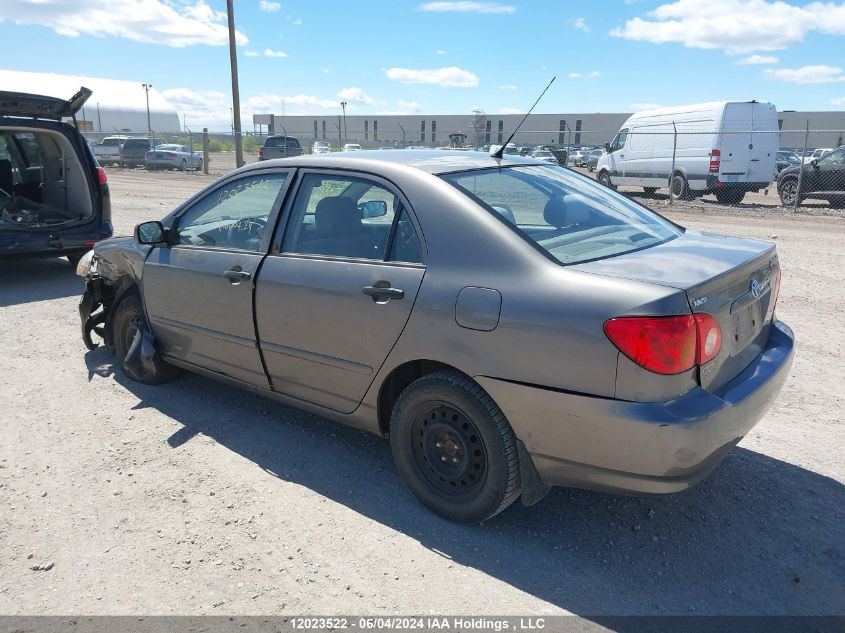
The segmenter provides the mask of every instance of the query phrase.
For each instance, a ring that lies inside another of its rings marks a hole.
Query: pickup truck
[[[125,141],[128,137],[115,136],[104,138],[102,142],[94,145],[93,150],[95,156],[100,165],[112,164],[113,165],[121,163],[121,159],[120,150]]]

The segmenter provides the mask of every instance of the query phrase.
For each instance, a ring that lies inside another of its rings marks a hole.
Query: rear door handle
[[[374,300],[378,301],[379,299],[384,300],[393,299],[400,300],[404,298],[404,291],[390,286],[389,282],[376,282],[376,284],[371,286],[366,286],[362,288],[363,294],[373,297]]]
[[[241,269],[241,267],[237,266],[226,270],[223,274],[223,276],[229,279],[233,283],[237,283],[243,280],[248,279],[252,276],[250,273]]]

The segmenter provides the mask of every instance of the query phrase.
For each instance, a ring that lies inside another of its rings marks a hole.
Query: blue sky
[[[821,110],[845,108],[845,2],[818,3],[753,0],[608,0],[601,2],[540,0],[427,2],[423,1],[235,0],[242,108],[246,118],[254,111],[298,114],[334,114],[345,99],[350,113],[468,113],[479,106],[489,113],[524,112],[553,74],[559,77],[537,110],[544,112],[623,112],[650,106],[727,99],[773,101],[780,109]],[[6,52],[3,63],[6,69],[70,74],[150,82],[196,124],[225,127],[229,121],[230,86],[224,0],[3,0],[0,33]]]

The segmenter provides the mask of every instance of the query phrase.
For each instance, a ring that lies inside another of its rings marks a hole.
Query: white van
[[[596,170],[598,180],[609,186],[629,185],[643,187],[648,195],[660,188],[669,188],[673,198],[690,198],[713,192],[720,202],[740,202],[747,191],[757,191],[769,185],[773,179],[779,136],[777,112],[773,104],[752,102],[716,102],[645,111],[634,114],[627,120],[607,148],[607,153],[600,157]]]

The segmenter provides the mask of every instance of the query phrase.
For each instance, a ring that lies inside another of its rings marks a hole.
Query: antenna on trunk
[[[555,80],[557,76],[553,76],[549,83],[517,126],[504,144],[490,154],[493,158],[502,159],[504,150],[536,106]]]

